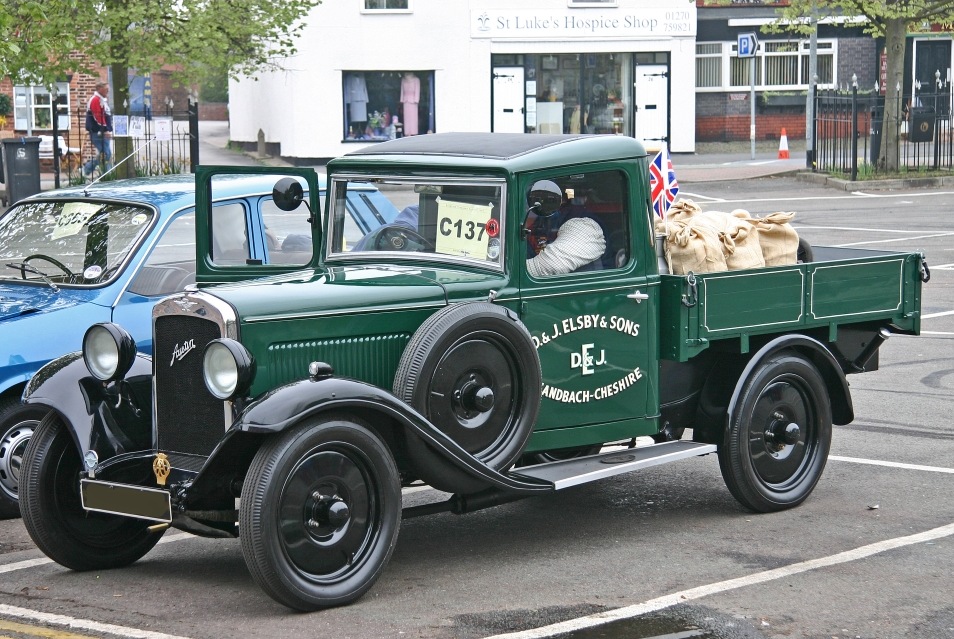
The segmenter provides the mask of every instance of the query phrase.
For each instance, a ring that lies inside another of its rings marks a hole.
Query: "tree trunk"
[[[885,25],[885,36],[887,55],[887,73],[884,114],[882,126],[881,148],[878,163],[878,167],[890,172],[897,172],[899,167],[899,154],[898,150],[900,126],[903,117],[900,96],[904,94],[903,80],[905,45],[907,26],[907,21],[902,18],[887,19]]]
[[[129,116],[129,95],[128,68],[126,64],[119,62],[110,65],[110,70],[113,81],[115,95],[113,103],[113,110],[114,114]],[[117,178],[130,178],[136,176],[135,157],[129,157],[132,152],[132,140],[129,136],[118,137],[114,136],[114,163],[116,167],[114,173]],[[118,162],[128,157],[126,161],[121,164]]]

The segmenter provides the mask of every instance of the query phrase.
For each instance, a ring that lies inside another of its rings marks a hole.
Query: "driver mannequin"
[[[542,235],[531,234],[534,255],[527,260],[527,272],[534,277],[542,277],[563,274],[581,270],[589,270],[590,265],[598,268],[607,245],[601,226],[594,220],[587,217],[571,217],[560,224],[553,219],[558,217],[564,194],[557,184],[549,180],[542,180],[534,183],[528,196],[529,213],[527,221],[528,228],[542,226],[548,231]],[[555,240],[547,241],[554,224],[559,224]]]

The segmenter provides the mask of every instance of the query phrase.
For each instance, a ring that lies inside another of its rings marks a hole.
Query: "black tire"
[[[29,441],[40,420],[47,414],[47,409],[32,405],[25,405],[13,400],[0,402],[0,519],[20,517],[19,496],[19,483],[23,456]]]
[[[495,470],[506,469],[518,459],[530,436],[539,410],[542,379],[538,355],[526,327],[506,309],[489,303],[480,302],[451,305],[434,314],[415,332],[400,360],[393,387],[394,394],[412,406],[473,456]]]
[[[23,522],[34,543],[50,558],[68,568],[79,571],[107,569],[129,565],[143,556],[157,544],[163,533],[148,530],[149,522],[125,517],[85,511],[81,506],[79,486],[82,460],[70,434],[59,416],[51,412],[42,419],[34,432],[23,459],[20,489],[20,499]]]
[[[310,420],[269,440],[256,454],[243,484],[239,527],[243,555],[254,580],[271,598],[293,609],[307,611],[350,603],[362,596],[380,576],[392,554],[399,530],[402,504],[399,474],[390,450],[365,424],[344,415],[329,415]]]
[[[832,430],[831,405],[826,385],[816,367],[809,361],[791,352],[782,352],[756,366],[747,380],[719,451],[720,468],[727,486],[735,498],[744,506],[756,512],[773,512],[797,506],[809,496],[823,473],[830,447]]]
[[[799,237],[797,251],[797,263],[806,263],[814,261],[812,248],[808,241],[803,238]]]

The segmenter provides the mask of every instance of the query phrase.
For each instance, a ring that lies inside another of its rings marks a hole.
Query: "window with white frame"
[[[53,105],[54,99],[50,89],[46,87],[17,85],[14,89],[14,125],[16,130],[31,130],[35,129],[44,130],[52,129]],[[57,97],[61,105],[58,127],[61,131],[69,129],[69,84],[65,82],[58,82],[55,87]]]
[[[410,0],[364,0],[364,11],[406,11],[410,9]]]
[[[808,41],[780,40],[776,41],[761,41],[755,60],[755,84],[758,89],[805,89],[810,85],[809,70],[810,54]],[[752,58],[739,58],[737,52],[737,43],[696,43],[696,85],[697,89],[726,90],[751,86]],[[835,40],[817,42],[817,75],[819,86],[833,86],[835,81]]]
[[[723,64],[722,43],[701,43],[696,45],[696,87],[705,88],[722,88],[722,68]]]

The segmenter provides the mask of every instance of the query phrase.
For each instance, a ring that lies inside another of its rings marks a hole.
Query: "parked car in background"
[[[18,516],[18,484],[21,458],[34,429],[47,411],[19,403],[27,381],[51,359],[80,349],[85,330],[94,323],[112,321],[128,327],[142,353],[152,353],[151,311],[155,301],[195,283],[195,176],[180,175],[109,182],[42,193],[20,201],[0,216],[0,517]],[[227,252],[214,245],[211,252],[219,263],[230,263],[250,278],[271,273],[280,263],[284,273],[290,265],[306,265],[312,260],[312,228],[320,228],[307,203],[289,212],[276,207],[271,190],[281,175],[237,175],[215,180],[216,197],[211,222],[218,238],[228,238],[232,244]],[[394,220],[398,212],[374,187],[348,195],[349,224],[358,236]]]

